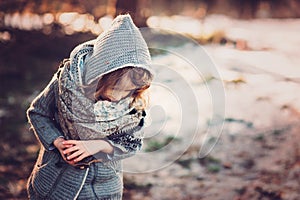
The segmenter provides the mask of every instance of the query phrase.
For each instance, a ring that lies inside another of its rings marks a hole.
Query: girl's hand
[[[62,152],[66,149],[72,147],[72,145],[64,145],[63,142],[66,141],[64,138],[60,137],[58,138],[55,140],[54,139],[53,145],[57,148],[61,155],[64,160],[69,164],[73,165],[75,164],[74,161],[70,160],[72,161],[66,159],[66,155]]]
[[[104,140],[66,140],[62,142],[63,144],[69,146],[69,148],[65,149],[63,152],[63,154],[67,155],[67,160],[76,163],[82,160],[87,157],[95,154],[99,152],[103,152],[109,154],[113,152],[113,148],[109,143]]]

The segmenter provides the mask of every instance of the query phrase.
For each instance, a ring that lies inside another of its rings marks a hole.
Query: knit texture
[[[93,52],[87,59],[86,63],[87,67],[84,73],[85,75],[84,83],[88,84],[97,78],[99,74],[105,74],[118,69],[128,66],[139,67],[143,68],[147,70],[152,74],[154,74],[151,68],[151,59],[149,51],[146,43],[140,31],[134,24],[129,14],[125,15],[121,15],[115,18],[110,28],[106,31],[99,35],[97,39],[93,41],[94,45]]]
[[[143,110],[138,110],[135,106],[138,102],[133,103],[133,97],[128,97],[117,102],[101,101],[96,102],[85,95],[85,93],[81,86],[81,81],[82,75],[79,70],[75,70],[74,68],[85,69],[84,55],[85,47],[78,50],[78,53],[74,56],[80,59],[77,63],[80,65],[74,65],[67,61],[59,73],[58,84],[59,89],[58,92],[58,99],[57,103],[58,111],[58,116],[61,127],[64,133],[65,138],[78,140],[79,139],[85,140],[98,139],[103,139],[112,134],[116,134],[118,132],[126,130],[138,130],[142,127],[140,122],[144,119]],[[133,144],[137,150],[137,148],[141,147],[141,139],[142,135],[134,135],[140,132],[133,132],[133,138],[126,137],[122,144],[117,140],[111,139],[111,143],[115,142],[114,145],[123,151],[128,151]],[[137,112],[131,113],[132,110],[137,110]],[[81,53],[81,57],[77,55]],[[74,58],[70,58],[72,59],[74,64]]]
[[[39,155],[31,175],[28,180],[27,190],[30,199],[72,199],[79,190],[81,182],[84,176],[85,170],[78,169],[66,163],[62,160],[61,156],[57,150],[52,148],[54,139],[59,136],[64,135],[59,126],[56,114],[57,110],[55,106],[58,96],[58,86],[57,75],[54,75],[51,81],[45,89],[35,98],[27,112],[28,119],[31,125],[31,130],[33,130],[42,145],[40,151]],[[110,199],[109,196],[113,199],[122,196],[122,187],[120,174],[122,173],[121,164],[121,160],[134,155],[135,151],[124,152],[117,148],[116,148],[113,155],[111,155],[111,160],[108,160],[104,163],[93,163],[93,167],[98,170],[90,170],[89,175],[92,179],[94,191],[100,198],[98,199]],[[82,189],[85,191],[91,187],[87,181]],[[80,193],[79,197],[83,197],[83,199],[90,199],[85,197],[86,193],[82,194]],[[104,160],[106,157],[104,154],[103,156]]]
[[[54,148],[53,142],[57,137],[64,136],[68,136],[69,132],[61,122],[62,118],[58,112],[60,105],[57,103],[61,100],[61,95],[67,95],[61,93],[62,81],[58,80],[63,72],[59,70],[53,77],[51,81],[45,89],[36,97],[27,111],[27,115],[31,128],[42,145],[38,158],[28,182],[27,188],[30,199],[73,199],[78,192],[79,194],[78,199],[121,199],[122,195],[122,178],[121,160],[134,155],[139,148],[142,141],[143,130],[134,128],[126,129],[122,127],[101,137],[112,144],[114,147],[114,154],[109,156],[99,152],[98,156],[103,158],[103,162],[92,163],[87,174],[85,169],[79,169],[66,163],[62,158],[57,149]],[[146,44],[141,34],[137,28],[133,23],[129,15],[123,15],[116,18],[113,22],[111,28],[107,31],[101,34],[98,38],[79,45],[71,52],[70,61],[72,68],[69,68],[70,79],[80,86],[89,84],[107,73],[127,66],[140,67],[145,69],[152,73],[150,66],[150,55]],[[143,111],[138,121],[133,127],[143,126],[143,120],[141,120],[145,115]],[[134,115],[138,113],[133,109],[127,114]],[[98,119],[104,117],[103,113],[98,115]],[[134,145],[128,146],[132,141],[137,141]],[[87,109],[82,105],[81,110]],[[81,74],[81,76],[74,76],[74,74]],[[80,107],[76,107],[77,111],[80,111]],[[81,190],[83,180],[85,181]]]

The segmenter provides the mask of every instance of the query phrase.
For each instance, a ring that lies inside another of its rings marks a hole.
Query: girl
[[[69,59],[65,60],[46,88],[39,94],[28,109],[27,114],[31,127],[41,144],[39,156],[29,179],[27,188],[30,199],[121,199],[123,186],[121,160],[135,154],[141,147],[142,143],[146,101],[143,94],[150,85],[153,75],[150,66],[150,55],[145,41],[129,15],[119,15],[112,23],[111,27],[100,35],[96,39],[77,46],[71,53]]]

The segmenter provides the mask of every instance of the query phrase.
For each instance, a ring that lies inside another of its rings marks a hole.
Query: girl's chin
[[[105,97],[101,96],[98,100],[102,101],[106,101],[113,102],[115,101],[115,99],[107,97]]]
[[[112,98],[106,97],[108,98],[103,99],[110,102],[118,102],[119,100]]]

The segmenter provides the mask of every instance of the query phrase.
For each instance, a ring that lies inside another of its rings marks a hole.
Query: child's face
[[[113,102],[117,102],[123,99],[123,98],[131,96],[135,91],[137,88],[128,77],[128,75],[126,75],[120,79],[121,80],[116,83],[118,84],[112,85],[107,87],[106,92],[105,90],[101,96],[104,100],[112,101]]]

